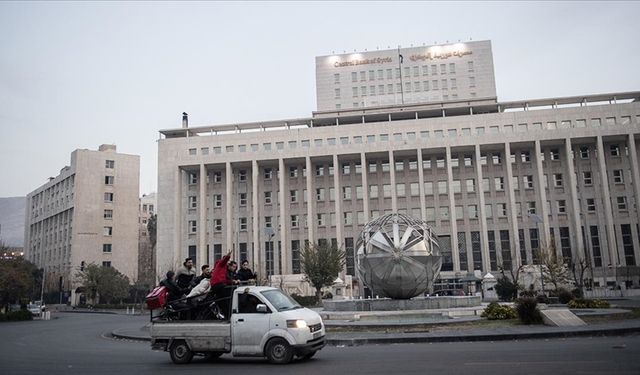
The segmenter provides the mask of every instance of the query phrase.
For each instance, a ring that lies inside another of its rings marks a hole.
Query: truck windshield
[[[298,303],[289,296],[283,293],[279,290],[269,290],[261,292],[261,293],[278,311],[282,311],[296,309],[301,307]]]

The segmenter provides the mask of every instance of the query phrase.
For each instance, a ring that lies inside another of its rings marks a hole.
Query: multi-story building
[[[347,53],[316,57],[316,86],[318,111],[338,111],[356,108],[423,103],[438,103],[442,101],[483,98],[496,99],[496,89],[492,53],[490,40],[383,50],[377,51]]]
[[[25,257],[46,271],[46,290],[50,292],[61,290],[71,296],[71,304],[77,303],[76,293],[79,286],[76,275],[81,268],[90,263],[113,267],[128,277],[133,283],[137,278],[138,231],[139,156],[116,153],[116,145],[101,145],[98,151],[79,149],[72,152],[70,165],[63,168],[58,176],[50,178],[48,182],[27,195],[25,227]]]
[[[354,245],[364,223],[385,213],[398,212],[424,219],[436,229],[444,257],[440,283],[453,283],[474,270],[483,273],[535,263],[539,248],[548,249],[576,264],[585,258],[592,267],[586,276],[597,285],[621,283],[638,285],[639,227],[640,177],[636,139],[640,134],[640,92],[632,92],[504,102],[485,96],[458,100],[316,112],[310,118],[191,127],[163,130],[159,141],[158,210],[174,213],[158,217],[158,272],[164,272],[188,255],[210,263],[228,249],[235,249],[235,258],[248,258],[261,275],[300,273],[299,253],[305,242],[331,241],[347,250],[346,273],[354,275]]]
[[[148,226],[149,222],[156,213],[155,208],[157,205],[156,193],[144,195],[140,198],[139,209],[139,231],[138,254],[138,280],[141,285],[152,287],[160,281],[156,279],[156,262],[154,249],[155,243]]]

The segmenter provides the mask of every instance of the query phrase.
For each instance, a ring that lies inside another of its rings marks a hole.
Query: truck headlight
[[[307,324],[305,320],[287,320],[287,328],[306,328],[307,326]]]

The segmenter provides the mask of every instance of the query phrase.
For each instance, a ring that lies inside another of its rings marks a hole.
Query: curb
[[[640,333],[640,327],[633,327],[629,328],[603,329],[594,330],[574,331],[545,332],[510,334],[451,336],[433,336],[411,337],[389,337],[367,338],[341,339],[327,339],[327,344],[337,346],[356,346],[382,344],[423,343],[465,342],[498,341],[502,341],[534,339],[563,338],[597,336],[623,336],[636,333]]]
[[[337,338],[327,338],[326,343],[333,346],[356,346],[382,344],[425,343],[460,342],[503,341],[526,339],[564,338],[594,336],[624,336],[637,333],[640,333],[640,326],[635,327],[571,331],[543,332],[508,334],[487,334],[473,335],[451,336],[429,336],[407,337],[386,337],[345,339]],[[116,330],[110,333],[112,338],[147,342],[152,339],[148,336],[134,335],[117,332],[120,330]]]
[[[61,310],[56,312],[61,313],[77,313],[96,314],[112,314],[116,315],[118,314],[117,312],[109,311],[85,311],[67,310]]]

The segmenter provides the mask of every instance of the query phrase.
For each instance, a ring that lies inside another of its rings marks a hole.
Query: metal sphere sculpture
[[[356,257],[358,277],[372,290],[373,295],[395,299],[408,299],[422,294],[430,288],[441,269],[442,261],[438,239],[431,227],[424,222],[403,214],[387,214],[366,224],[361,232],[356,245],[357,252]]]

